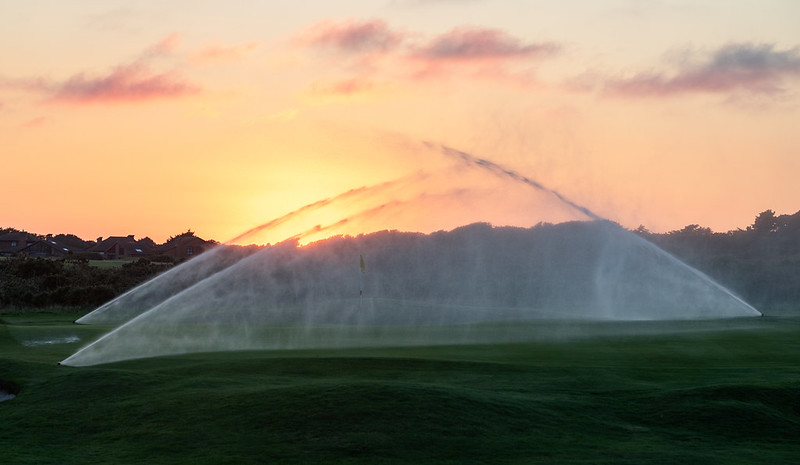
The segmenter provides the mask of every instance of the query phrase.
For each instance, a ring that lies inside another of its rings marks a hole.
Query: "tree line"
[[[668,233],[652,233],[642,226],[632,231],[708,275],[758,308],[772,312],[800,309],[800,212],[790,215],[777,215],[770,209],[758,214],[752,224],[743,229],[719,233],[695,224]],[[0,311],[51,308],[90,308],[98,306],[162,272],[176,263],[141,258],[115,268],[104,268],[92,266],[87,259],[73,258],[54,259],[19,256],[0,259]],[[74,242],[81,239],[70,235],[59,235]]]
[[[0,259],[0,311],[36,309],[93,308],[102,304],[174,265],[174,262],[154,262],[143,258],[126,263],[119,267],[105,268],[90,265],[89,260],[68,258],[62,259],[19,256]]]
[[[732,290],[749,303],[758,308],[773,312],[800,310],[800,227],[800,213],[778,215],[771,209],[758,214],[753,223],[746,228],[720,233],[696,224],[689,225],[680,230],[659,234],[651,233],[642,227],[633,231],[713,278],[719,283]]]

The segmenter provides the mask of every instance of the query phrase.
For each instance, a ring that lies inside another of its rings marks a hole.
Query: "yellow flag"
[[[365,273],[365,265],[364,261],[363,256],[360,256],[360,264],[361,272],[364,273]]]

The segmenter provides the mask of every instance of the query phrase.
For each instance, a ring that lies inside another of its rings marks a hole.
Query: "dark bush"
[[[59,307],[92,307],[100,305],[133,287],[151,278],[172,265],[164,263],[153,263],[146,259],[140,259],[126,264],[119,268],[102,268],[89,266],[86,257],[71,257],[63,259],[30,258],[22,256],[0,260],[0,309]]]
[[[88,260],[101,260],[105,257],[99,253],[95,252],[76,252],[72,255],[72,259],[73,258]]]

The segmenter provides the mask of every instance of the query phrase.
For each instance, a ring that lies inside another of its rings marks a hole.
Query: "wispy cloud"
[[[128,102],[180,97],[197,93],[200,89],[184,80],[174,72],[162,73],[153,72],[143,65],[134,64],[115,68],[107,75],[96,77],[88,77],[84,74],[78,74],[55,86],[54,92],[50,97],[51,101],[75,103],[115,102]]]
[[[780,51],[772,44],[739,43],[726,45],[712,52],[701,55],[699,60],[694,59],[696,54],[689,54],[686,60],[672,72],[658,71],[637,74],[631,77],[605,80],[605,91],[615,95],[640,97],[641,96],[656,97],[690,93],[729,93],[744,92],[760,94],[778,94],[783,92],[785,83],[790,80],[800,79],[800,47]]]
[[[428,60],[497,60],[543,56],[553,54],[559,50],[558,46],[553,42],[537,43],[525,43],[503,31],[494,29],[475,28],[461,27],[437,36],[417,49],[413,55]]]
[[[468,60],[525,58],[553,54],[559,50],[559,46],[552,42],[526,43],[502,30],[472,27],[459,27],[445,33],[415,41],[421,35],[406,33],[391,29],[385,21],[376,19],[362,21],[350,20],[342,22],[325,21],[312,26],[298,34],[298,41],[301,45],[332,49],[339,52],[360,53],[369,53],[380,52],[429,60]]]
[[[543,59],[555,56],[560,52],[560,46],[553,42],[526,42],[502,30],[470,27],[461,27],[435,36],[413,45],[407,54],[406,59],[413,79],[424,81],[447,80],[455,76],[464,79],[505,86],[509,85],[528,89],[540,86],[534,71],[541,63]]]
[[[437,35],[395,30],[382,19],[337,21],[328,21],[311,26],[297,34],[295,43],[331,55],[331,68],[350,75],[343,79],[339,77],[322,85],[323,79],[317,79],[309,93],[317,96],[324,95],[352,96],[356,94],[374,92],[373,82],[378,81],[397,83],[426,81],[431,82],[457,75],[466,80],[472,79],[489,82],[529,86],[534,83],[532,68],[542,58],[556,55],[560,49],[557,43],[525,41],[501,30],[475,27],[460,27]]]
[[[163,72],[154,71],[151,64],[161,58],[169,57],[175,54],[179,46],[180,40],[179,36],[172,34],[148,47],[131,62],[111,68],[108,72],[99,74],[77,73],[63,80],[58,80],[42,77],[12,78],[0,76],[0,88],[12,89],[41,95],[45,102],[76,104],[109,103],[122,103],[172,99],[192,95],[201,92],[201,87],[190,82],[175,70]]]
[[[327,21],[316,24],[301,32],[298,36],[298,42],[304,45],[333,49],[337,51],[361,53],[390,50],[401,44],[406,38],[404,34],[391,30],[386,22],[382,20],[350,20],[342,22]]]

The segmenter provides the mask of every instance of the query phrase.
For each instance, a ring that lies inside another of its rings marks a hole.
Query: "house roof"
[[[131,243],[135,244],[134,235],[129,235],[127,236],[110,236],[100,241],[86,250],[96,252],[103,252],[108,250],[112,248],[118,244],[124,246]]]
[[[129,255],[140,254],[144,254],[150,252],[153,248],[149,239],[134,240],[134,235],[130,235],[126,236],[111,236],[103,240],[88,248],[87,251],[94,252],[106,252],[117,245],[124,249],[125,253]]]
[[[39,239],[19,250],[19,252],[23,252],[31,250],[36,248],[41,245],[53,249],[55,253],[62,254],[66,254],[70,253],[70,248],[65,246],[65,244],[59,243],[54,240],[50,239]]]
[[[49,239],[55,240],[60,244],[71,249],[72,251],[84,250],[95,243],[92,241],[87,241],[80,238],[74,235],[70,234],[65,234],[51,235],[47,234],[46,239],[51,240]]]

